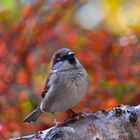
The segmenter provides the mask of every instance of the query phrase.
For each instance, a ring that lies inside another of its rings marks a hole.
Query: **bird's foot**
[[[52,112],[53,118],[55,125],[56,126],[57,126],[61,123],[56,119],[56,116],[54,112]]]
[[[67,110],[72,114],[72,118],[77,116],[82,114],[80,113],[82,112],[76,112],[71,109]]]
[[[54,119],[55,126],[58,126],[60,123],[57,119]]]

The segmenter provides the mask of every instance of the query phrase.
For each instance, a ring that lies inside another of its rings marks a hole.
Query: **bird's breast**
[[[80,102],[80,101],[85,94],[86,94],[88,86],[88,77],[86,71],[82,71],[78,70],[80,71],[74,70],[76,71],[72,70],[74,71],[69,72],[71,71],[63,73],[60,77],[62,78],[60,83],[63,83],[61,89],[61,91],[58,96],[59,100],[59,104],[61,104],[58,110],[59,110],[59,109],[63,111],[68,109]]]
[[[57,80],[52,81],[53,85],[50,90],[46,95],[46,101],[44,105],[44,106],[46,109],[46,111],[53,112],[61,112],[66,110],[72,107],[78,103],[79,103],[81,99],[86,93],[88,86],[88,76],[85,70],[79,70],[75,69],[75,70],[60,72],[62,73],[57,73]]]

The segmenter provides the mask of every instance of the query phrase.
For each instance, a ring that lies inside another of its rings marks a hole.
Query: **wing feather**
[[[48,83],[49,83],[51,74],[50,73],[45,83],[43,90],[41,94],[41,97],[44,98],[50,87]]]

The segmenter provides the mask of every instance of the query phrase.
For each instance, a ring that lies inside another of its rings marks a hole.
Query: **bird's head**
[[[75,54],[71,49],[65,48],[63,48],[59,50],[53,55],[52,64],[52,69],[62,70],[65,69],[70,69],[77,66],[77,59],[75,58]]]

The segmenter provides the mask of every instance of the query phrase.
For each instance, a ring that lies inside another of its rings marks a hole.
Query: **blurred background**
[[[78,105],[73,108],[76,111],[95,111],[101,109],[108,109],[119,104],[125,104],[136,105],[140,103],[140,20],[140,0],[0,0],[0,139],[5,139],[34,133],[40,130],[46,129],[54,125],[52,115],[49,113],[43,114],[35,124],[23,124],[22,121],[26,115],[36,107],[41,99],[41,94],[45,81],[47,77],[50,63],[50,59],[54,52],[63,47],[67,47],[76,52],[77,56],[88,72],[90,77],[90,87],[87,95]],[[57,118],[61,122],[70,116],[69,112],[56,113]]]

